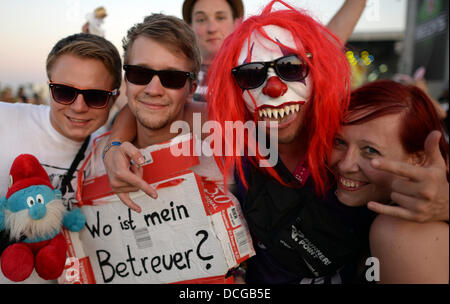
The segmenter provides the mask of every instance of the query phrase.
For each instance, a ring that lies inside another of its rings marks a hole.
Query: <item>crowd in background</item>
[[[27,103],[39,105],[42,104],[48,104],[47,99],[48,94],[47,94],[45,87],[40,86],[29,83],[30,84],[21,85],[14,89],[13,87],[6,85],[4,86],[0,84],[0,100],[6,102],[17,103],[15,102],[22,103]]]

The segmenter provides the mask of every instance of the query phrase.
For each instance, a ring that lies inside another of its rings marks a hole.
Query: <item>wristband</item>
[[[102,153],[102,159],[104,162],[104,158],[106,154],[110,149],[111,147],[116,146],[120,146],[121,144],[121,143],[117,141],[114,141],[112,142],[106,146],[105,147]]]

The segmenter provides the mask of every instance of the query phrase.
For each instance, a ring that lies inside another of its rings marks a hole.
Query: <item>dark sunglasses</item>
[[[66,85],[50,82],[49,87],[51,91],[53,99],[57,102],[64,105],[70,105],[75,101],[79,94],[83,94],[84,101],[88,107],[97,109],[101,109],[106,107],[108,103],[111,96],[116,96],[119,92],[118,88],[112,91],[92,89],[81,89]]]
[[[307,77],[309,70],[307,64],[300,59],[295,55],[290,55],[268,62],[254,62],[243,64],[232,69],[232,73],[240,87],[245,90],[254,89],[262,85],[266,80],[269,67],[273,68],[278,77],[286,81],[302,81]],[[310,52],[305,55],[309,58],[313,57]]]
[[[173,70],[159,70],[159,71],[135,65],[124,65],[125,75],[126,79],[131,83],[138,85],[148,85],[156,74],[158,76],[163,87],[170,89],[178,89],[183,88],[188,78],[194,80],[195,76],[193,72],[188,72]]]

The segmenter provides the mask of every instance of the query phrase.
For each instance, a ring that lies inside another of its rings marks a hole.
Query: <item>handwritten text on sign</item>
[[[142,282],[153,283],[167,283],[195,279],[203,272],[206,276],[222,275],[228,268],[222,254],[222,249],[216,238],[209,217],[207,217],[194,173],[189,173],[181,176],[183,180],[182,184],[158,190],[158,200],[153,200],[140,191],[130,197],[143,208],[141,214],[134,213],[114,196],[103,198],[104,204],[81,207],[87,218],[86,228],[80,234],[86,255],[90,257],[97,283],[138,283]]]

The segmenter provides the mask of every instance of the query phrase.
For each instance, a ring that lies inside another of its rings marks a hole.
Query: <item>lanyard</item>
[[[299,163],[299,164],[294,172],[294,175],[297,180],[304,186],[304,185],[310,174],[310,170],[307,163],[307,160],[306,155]]]
[[[85,140],[74,159],[67,173],[65,174],[61,183],[60,190],[62,194],[63,197],[67,191],[67,187],[69,183],[70,183],[72,179],[76,169],[81,161],[84,159],[85,153],[86,150],[90,140],[90,134]]]

